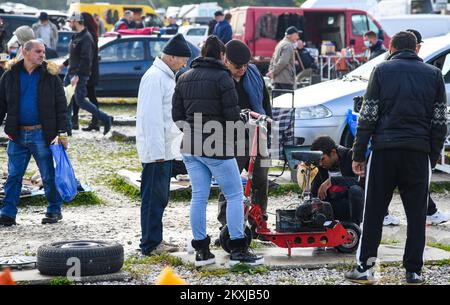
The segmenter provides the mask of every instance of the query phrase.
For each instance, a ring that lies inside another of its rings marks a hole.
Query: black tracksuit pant
[[[423,265],[423,257],[425,245],[425,231],[429,186],[431,175],[431,170],[428,153],[406,150],[378,150],[371,153],[367,167],[366,194],[362,236],[357,253],[357,260],[360,271],[366,270],[374,265],[382,235],[383,220],[393,195],[394,189],[398,187],[407,218],[407,237],[403,261],[403,265],[407,271],[420,273]]]

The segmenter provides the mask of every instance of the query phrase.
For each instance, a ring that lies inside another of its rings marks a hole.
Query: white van
[[[447,4],[447,0],[381,0],[378,4],[378,15],[375,17],[388,16],[393,16],[407,14],[425,14],[438,13],[446,9]]]
[[[372,15],[378,15],[378,0],[349,0],[345,1],[339,0],[306,0],[301,6],[301,8],[339,8],[354,9],[363,10],[368,12]]]
[[[406,15],[386,17],[378,17],[377,20],[385,31],[391,37],[397,32],[412,28],[420,32],[423,38],[427,38],[439,36],[444,35],[450,33],[450,15],[423,14],[419,14],[417,15]]]

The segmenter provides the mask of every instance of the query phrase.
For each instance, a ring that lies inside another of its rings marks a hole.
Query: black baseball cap
[[[421,43],[423,43],[422,37],[419,31],[412,29],[408,29],[405,31],[412,33],[416,38],[418,44]]]
[[[303,32],[299,30],[294,26],[289,27],[287,28],[285,33],[286,35],[290,35],[296,33],[300,34]]]
[[[42,21],[44,21],[49,20],[49,17],[47,13],[45,12],[41,12],[38,19]]]
[[[224,16],[224,13],[223,12],[219,10],[220,11],[216,11],[214,14],[215,17],[222,16]]]

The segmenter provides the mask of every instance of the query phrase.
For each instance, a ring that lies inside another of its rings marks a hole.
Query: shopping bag
[[[62,198],[64,202],[68,202],[73,200],[77,194],[77,183],[72,165],[62,144],[51,144],[50,147],[56,165],[55,168],[55,179],[56,187]]]

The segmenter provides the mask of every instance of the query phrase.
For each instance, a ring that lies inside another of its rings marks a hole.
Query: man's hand
[[[79,80],[79,77],[76,75],[72,77],[71,80],[71,84],[72,86],[76,86]]]
[[[63,145],[63,146],[66,151],[69,147],[68,138],[64,136],[59,137],[58,135],[51,143],[52,144],[58,144]]]
[[[273,71],[267,71],[269,72],[265,75],[267,76],[272,79],[273,79]]]
[[[318,193],[319,199],[323,200],[327,197],[327,193],[328,189],[332,186],[331,179],[332,178],[329,178],[323,182],[319,188]]]
[[[352,166],[353,171],[356,175],[360,177],[364,177],[365,175],[365,169],[366,165],[365,162],[359,162],[353,161]]]

